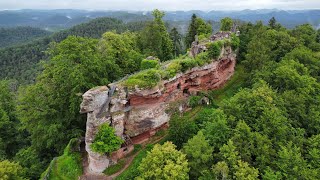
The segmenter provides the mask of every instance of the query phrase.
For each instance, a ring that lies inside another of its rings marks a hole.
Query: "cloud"
[[[265,9],[269,8],[286,9],[320,9],[320,0],[230,0],[226,1],[222,0],[0,0],[0,8],[3,9],[78,9],[123,10],[151,10],[156,8],[164,10],[230,10],[253,9]]]

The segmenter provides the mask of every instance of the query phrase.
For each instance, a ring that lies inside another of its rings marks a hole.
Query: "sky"
[[[306,9],[320,9],[320,0],[0,0],[0,9],[76,9],[99,10],[125,10],[142,11],[151,10],[157,8],[163,10],[173,11],[176,10],[206,10],[204,11],[213,10],[232,10],[255,9],[274,9],[272,8],[288,10],[291,9],[297,10]]]

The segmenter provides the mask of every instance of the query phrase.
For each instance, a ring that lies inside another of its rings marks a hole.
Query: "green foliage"
[[[209,166],[209,164],[212,160],[212,155],[213,149],[206,140],[204,135],[203,135],[202,131],[199,131],[197,135],[190,139],[188,141],[183,147],[182,152],[183,152],[187,155],[188,163],[190,167],[190,173],[189,173],[191,178],[194,179],[198,178],[201,174],[202,171],[206,170]]]
[[[210,23],[207,23],[202,19],[198,17],[197,19],[196,17],[196,23],[195,21],[197,29],[197,34],[198,36],[202,36],[209,37],[211,35],[212,31],[212,27]]]
[[[107,74],[108,75],[104,76],[111,80],[116,80],[122,77],[127,74],[130,74],[139,70],[140,70],[140,66],[141,62],[143,56],[140,53],[138,49],[137,38],[137,34],[129,32],[121,33],[123,34],[118,34],[114,32],[105,32],[102,36],[98,44],[98,48],[99,52],[96,54],[100,55],[101,53],[101,58],[107,66],[104,67]]]
[[[182,72],[186,72],[188,70],[192,69],[192,68],[197,66],[198,65],[196,60],[189,58],[185,58],[187,59],[184,59],[180,61],[181,69]]]
[[[194,13],[191,18],[191,21],[189,25],[185,41],[186,41],[185,43],[187,47],[191,47],[192,42],[195,40],[195,36],[197,35],[197,30],[198,28],[196,23],[197,17]]]
[[[136,178],[139,179],[189,179],[188,175],[189,169],[187,160],[186,155],[179,151],[175,149],[175,145],[170,142],[167,142],[162,145],[156,144],[153,148],[142,161],[138,168],[141,174]]]
[[[231,34],[231,46],[233,50],[234,50],[238,49],[240,45],[240,41],[239,36],[238,38],[235,34]]]
[[[24,161],[20,155],[19,160],[23,162],[22,164],[35,169],[36,173],[43,171],[44,165],[50,159],[62,152],[63,149],[71,138],[80,136],[84,132],[86,117],[79,114],[79,106],[82,100],[80,95],[89,89],[93,87],[106,84],[110,82],[108,78],[112,80],[120,75],[114,71],[110,71],[114,66],[118,66],[114,59],[110,59],[114,54],[107,55],[100,53],[116,49],[120,52],[124,52],[121,57],[128,57],[135,56],[137,53],[132,53],[128,50],[122,50],[116,45],[114,40],[119,39],[131,44],[128,48],[133,47],[135,41],[131,39],[131,34],[126,33],[118,36],[113,33],[109,33],[104,36],[99,45],[99,50],[97,46],[98,41],[94,39],[70,36],[65,40],[58,44],[54,44],[49,52],[50,56],[50,61],[44,64],[44,69],[42,74],[40,74],[36,83],[25,88],[20,89],[19,97],[18,114],[24,128],[30,135],[31,147],[29,151],[21,153],[31,154],[31,159]],[[135,70],[128,63],[128,62],[118,62],[120,67],[128,67],[121,70],[130,69]],[[104,46],[108,41],[110,44]],[[133,62],[130,64],[137,64]],[[135,68],[139,69],[139,66]]]
[[[287,146],[282,146],[280,147],[280,151],[278,152],[279,156],[279,158],[276,163],[278,168],[282,173],[284,177],[289,179],[298,178],[308,177],[309,176],[304,176],[305,170],[307,169],[306,162],[302,157],[301,155],[300,148],[299,148],[292,144],[292,142],[288,142]]]
[[[319,29],[317,30],[316,41],[318,43],[320,43],[320,30]]]
[[[220,46],[218,42],[214,42],[209,44],[208,43],[207,49],[208,49],[207,53],[208,51],[208,57],[211,59],[215,59],[219,57],[221,52],[221,44]]]
[[[255,35],[248,45],[248,52],[246,56],[246,60],[244,62],[246,67],[249,72],[252,72],[253,70],[258,71],[269,62],[274,61],[279,61],[289,52],[298,46],[298,42],[295,38],[290,36],[287,32],[283,31],[269,30],[258,33],[260,33],[259,35]]]
[[[123,32],[127,30],[138,31],[142,29],[145,25],[145,23],[138,22],[128,23],[123,23],[123,22],[113,18],[97,18],[87,23],[80,24],[73,27],[67,30],[61,31],[53,34],[25,44],[0,49],[0,78],[17,79],[21,83],[25,84],[34,83],[36,78],[35,78],[38,73],[41,72],[42,68],[38,63],[42,60],[48,61],[49,59],[48,55],[46,52],[52,42],[56,42],[58,43],[64,40],[69,36],[87,37],[94,38],[100,38],[102,34],[108,31],[115,30],[118,32]]]
[[[115,130],[107,124],[102,124],[99,128],[97,134],[96,134],[93,142],[91,145],[91,147],[93,151],[101,153],[101,154],[106,153],[108,154],[120,148],[121,144],[125,141],[119,137],[115,135]]]
[[[153,148],[152,144],[150,148],[147,148],[147,147],[139,152],[135,157],[132,162],[126,170],[118,176],[117,175],[116,180],[123,180],[134,179],[141,174],[138,169],[138,168],[142,161],[142,159],[146,157],[147,156],[147,152],[151,150]]]
[[[199,105],[199,101],[200,101],[202,97],[200,96],[190,96],[189,99],[188,103],[190,107],[194,108],[195,107]]]
[[[246,78],[247,80],[247,75],[245,71],[243,66],[241,64],[237,64],[234,75],[231,78],[222,88],[212,91],[211,90],[208,94],[211,100],[213,106],[219,105],[223,102],[222,101],[230,98],[236,94],[239,90],[240,88],[244,86],[245,82]]]
[[[234,144],[232,140],[230,140],[220,148],[219,156],[222,161],[227,163],[230,170],[231,174],[235,173],[235,170],[238,160],[240,160],[239,152],[237,151],[236,150],[236,146],[235,148]]]
[[[165,61],[171,59],[173,55],[173,43],[167,31],[164,23],[162,19],[163,15],[164,17],[164,12],[162,12],[157,9],[153,11],[154,20],[147,25],[140,34],[139,39],[139,44],[140,48],[145,54],[152,55],[158,57],[161,61]]]
[[[141,61],[140,69],[142,70],[154,68],[157,69],[159,66],[159,61],[157,60],[151,60],[145,59]]]
[[[263,180],[281,180],[282,178],[282,176],[280,172],[274,172],[269,166],[268,168],[265,172],[262,177]]]
[[[250,50],[248,47],[249,43],[256,35],[261,33],[265,31],[265,29],[268,29],[264,26],[263,25],[261,21],[254,25],[251,23],[250,22],[239,27],[240,33],[241,31],[239,38],[240,38],[239,53],[239,58],[236,60],[239,62],[244,60],[248,50]]]
[[[71,139],[69,143],[65,149],[63,155],[53,159],[46,171],[42,174],[40,179],[42,179],[46,176],[53,180],[57,180],[61,179],[66,180],[74,180],[78,179],[81,174],[82,176],[82,164],[81,153],[74,150],[79,146],[78,142],[79,142],[77,138],[73,138],[75,139]]]
[[[36,84],[27,87],[20,90],[19,99],[20,103],[18,107],[19,116],[26,129],[30,134],[32,144],[39,152],[49,150],[53,155],[62,151],[70,138],[79,136],[84,129],[85,125],[85,117],[78,114],[81,98],[78,94],[83,92],[97,85],[106,83],[109,80],[99,77],[106,77],[106,71],[100,66],[106,62],[99,58],[96,52],[96,45],[97,41],[92,39],[70,36],[51,50],[51,61],[45,64],[43,73],[39,76]]]
[[[5,161],[0,161],[0,176],[2,180],[24,180],[24,169],[18,164],[20,163],[11,162],[7,160],[3,160]]]
[[[257,180],[259,175],[259,170],[252,167],[250,167],[248,163],[240,160],[238,162],[238,165],[236,166],[235,179],[240,180]]]
[[[165,70],[162,74],[162,76],[165,78],[163,79],[168,79],[174,77],[177,73],[181,71],[182,67],[180,63],[181,62],[177,60],[175,61],[170,62]]]
[[[276,20],[273,16],[269,21],[269,26],[271,29],[275,29],[276,25]]]
[[[206,61],[205,60],[195,59],[187,57],[183,57],[180,59],[176,59],[169,62],[164,65],[159,69],[157,65],[156,67],[157,69],[153,68],[147,69],[139,72],[133,75],[128,77],[127,79],[122,82],[123,85],[130,88],[135,88],[133,87],[137,86],[140,88],[149,89],[154,87],[159,83],[161,79],[168,79],[174,77],[177,73],[181,72],[185,72],[199,65],[204,65],[202,64]],[[158,62],[154,60],[143,60],[143,65],[141,66],[147,67],[151,67],[159,64],[154,63],[153,61]],[[202,57],[205,58],[206,56]]]
[[[174,77],[177,73],[182,72],[184,72],[193,68],[194,66],[195,68],[198,64],[198,61],[194,59],[190,58],[185,58],[183,59],[177,59],[173,60],[167,65],[165,69],[163,69],[161,73],[163,78],[166,79],[168,79]]]
[[[192,137],[197,133],[198,129],[194,121],[191,120],[186,118],[182,118],[177,115],[175,115],[170,119],[170,123],[168,140],[173,142],[178,148],[179,149],[181,149],[184,143],[185,143]]]
[[[160,71],[155,69],[147,69],[131,76],[122,83],[127,87],[132,88],[133,88],[136,86],[138,86],[140,88],[151,88],[158,84],[158,83],[161,79]]]
[[[213,174],[214,174],[216,178],[226,180],[224,179],[228,179],[229,173],[229,168],[227,163],[223,161],[222,161],[220,162],[219,162],[213,166],[212,171],[213,169]]]
[[[287,53],[283,59],[284,60],[293,60],[298,62],[302,64],[306,67],[307,67],[311,75],[319,80],[320,80],[320,73],[319,75],[320,69],[320,60],[319,62],[317,55],[316,57],[316,53],[313,52],[309,49],[305,47],[298,47],[294,49],[291,52]]]
[[[186,37],[186,43],[187,47],[190,47],[193,41],[195,40],[195,36],[198,35],[199,39],[205,37],[207,37],[206,38],[210,36],[212,32],[212,26],[211,24],[206,22],[201,18],[197,17],[194,13],[191,18],[191,21],[189,25],[188,30]]]
[[[223,31],[231,31],[232,26],[233,24],[233,20],[231,18],[227,17],[220,20],[221,25],[220,30]]]
[[[28,27],[18,26],[20,27],[6,28],[0,28],[0,37],[1,41],[0,44],[0,48],[2,48],[11,46],[23,43],[39,38],[50,35],[50,32],[43,30],[39,28],[32,27]]]
[[[238,148],[236,148],[240,155],[242,160],[246,161],[247,162],[252,162],[252,159],[251,159],[254,146],[253,140],[253,136],[250,128],[245,122],[240,120],[237,124],[236,129],[235,127],[233,135],[230,139],[234,142],[234,145]]]
[[[125,165],[126,162],[125,159],[122,159],[118,161],[117,164],[115,164],[110,166],[106,169],[105,169],[103,173],[107,175],[111,175],[116,173],[122,169]]]
[[[26,177],[30,178],[31,179],[38,179],[41,173],[44,172],[47,165],[47,163],[49,163],[51,159],[50,155],[49,157],[48,157],[36,151],[37,150],[33,147],[27,147],[29,148],[22,149],[17,153],[14,159],[20,164],[27,169],[26,172]]]
[[[320,42],[316,42],[316,38],[317,34],[316,30],[311,26],[313,25],[307,24],[303,24],[298,26],[291,31],[292,36],[297,38],[302,44],[309,48],[312,48],[312,46],[314,43],[318,43]]]
[[[205,64],[210,62],[211,60],[208,55],[208,52],[204,52],[197,54],[197,56],[195,58],[196,61],[199,66],[201,66],[205,65]]]
[[[230,128],[227,123],[227,118],[225,114],[220,110],[208,109],[205,117],[202,118],[207,118],[203,123],[203,127],[204,127],[203,131],[206,138],[211,146],[217,149],[218,149],[223,145],[226,143],[230,136],[231,131]]]
[[[176,27],[175,27],[171,29],[170,33],[170,37],[173,43],[173,48],[175,57],[176,59],[177,55],[182,54],[185,50],[183,46],[182,36],[178,31]]]
[[[17,152],[25,143],[23,139],[24,137],[20,134],[18,134],[22,132],[18,129],[20,128],[20,124],[16,116],[15,108],[16,104],[15,99],[15,95],[9,87],[15,85],[8,81],[2,80],[4,81],[0,81],[0,159],[8,159],[13,157]]]

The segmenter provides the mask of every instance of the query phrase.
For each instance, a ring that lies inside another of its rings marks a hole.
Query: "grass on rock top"
[[[238,37],[232,36],[231,40],[227,39],[214,42],[210,42],[205,46],[208,46],[208,52],[203,52],[199,54],[194,58],[189,57],[187,54],[179,57],[179,58],[169,61],[161,63],[160,66],[156,64],[156,60],[152,66],[148,60],[148,64],[144,66],[143,70],[129,77],[120,83],[132,90],[136,86],[142,89],[149,89],[154,87],[162,80],[166,80],[174,77],[178,73],[182,73],[195,67],[202,66],[213,61],[214,60],[218,59],[222,48],[230,46],[234,49],[238,48],[239,43],[238,41]],[[149,69],[144,69],[148,67],[152,67]]]
[[[192,58],[185,56],[181,56],[180,58],[172,60],[168,62],[164,62],[161,67],[157,68],[154,68],[143,70],[129,77],[121,83],[125,86],[132,89],[136,86],[143,89],[149,89],[156,86],[161,80],[166,80],[172,78],[178,73],[185,72],[188,70],[192,69],[193,67],[202,66],[210,62],[211,62],[211,60],[206,52],[204,52],[199,54],[196,58]]]

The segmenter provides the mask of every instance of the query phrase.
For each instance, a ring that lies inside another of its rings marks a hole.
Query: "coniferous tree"
[[[176,27],[175,27],[171,29],[170,33],[170,37],[173,42],[174,50],[174,55],[176,58],[178,54],[179,55],[181,52],[182,54],[182,43],[181,39],[182,41],[182,36],[178,31]]]
[[[275,17],[272,17],[269,21],[269,26],[271,29],[275,29],[276,25],[276,21]]]
[[[162,61],[170,60],[173,56],[173,43],[168,33],[164,22],[162,19],[165,14],[157,9],[152,12],[152,13],[154,17],[154,20],[147,25],[141,33],[139,39],[139,44],[142,51],[146,54],[156,56]]]
[[[195,40],[195,36],[197,33],[197,17],[194,13],[191,18],[191,22],[189,26],[187,35],[186,36],[186,46],[189,47],[190,47],[192,42]]]

